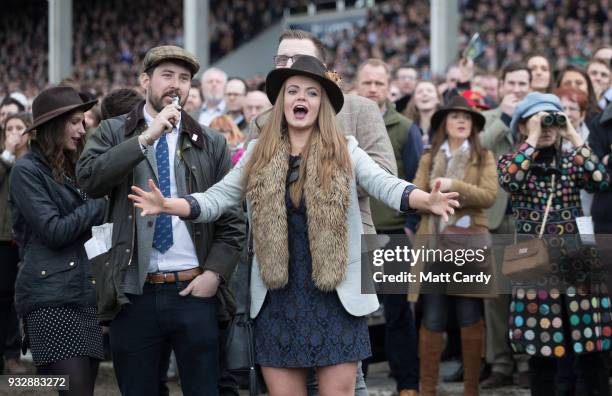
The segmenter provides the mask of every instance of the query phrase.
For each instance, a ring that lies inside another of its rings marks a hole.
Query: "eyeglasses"
[[[295,157],[291,156],[289,162],[289,167],[290,169],[288,179],[289,184],[291,184],[297,181],[299,177],[299,170],[301,163],[301,157],[299,156]]]
[[[273,57],[274,63],[275,65],[279,67],[283,67],[287,65],[288,61],[291,60],[293,65],[296,61],[301,55],[288,56],[284,55],[277,55]]]

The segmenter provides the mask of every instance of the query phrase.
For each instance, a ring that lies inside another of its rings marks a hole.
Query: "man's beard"
[[[216,104],[220,103],[223,99],[224,97],[223,93],[222,93],[215,95],[205,94],[205,102],[208,103],[212,103]]]
[[[163,101],[166,96],[171,98],[178,95],[179,94],[174,91],[169,91],[167,92],[161,96],[157,97],[152,94],[154,93],[149,93],[147,97],[147,100],[152,107],[157,113],[161,112],[166,105],[165,105]],[[182,103],[181,106],[183,105]]]

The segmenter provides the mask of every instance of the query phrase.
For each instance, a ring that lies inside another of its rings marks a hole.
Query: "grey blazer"
[[[483,112],[486,120],[485,126],[479,137],[482,147],[493,152],[496,161],[503,155],[510,153],[514,144],[514,140],[509,127],[502,121],[501,116],[502,115],[501,108],[498,108]],[[499,188],[495,202],[493,206],[485,210],[485,214],[488,220],[489,230],[494,231],[499,228],[506,214],[507,205],[510,198],[509,194],[503,189]]]
[[[348,136],[347,141],[353,167],[353,173],[355,182],[351,187],[351,199],[347,217],[349,245],[349,261],[346,279],[340,283],[336,289],[340,300],[347,312],[355,316],[363,316],[375,311],[379,305],[378,300],[375,294],[361,294],[361,237],[363,230],[360,208],[358,203],[357,184],[374,197],[385,203],[390,207],[399,211],[403,192],[410,183],[397,178],[381,168],[359,147],[356,138]],[[214,221],[228,209],[241,203],[244,196],[242,180],[244,167],[257,141],[253,141],[240,161],[223,179],[205,192],[193,194],[201,208],[201,214],[194,222],[207,222]],[[257,316],[264,302],[267,290],[260,276],[257,260],[257,246],[254,246],[255,256],[253,261],[251,289],[252,302],[250,314],[252,318]],[[251,220],[251,208],[247,200],[247,209],[249,220]]]

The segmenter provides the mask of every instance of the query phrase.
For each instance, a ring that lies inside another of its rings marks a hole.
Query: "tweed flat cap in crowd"
[[[193,77],[198,71],[200,67],[200,64],[195,55],[181,47],[170,45],[165,45],[152,48],[145,55],[143,62],[143,70],[145,72],[163,62],[168,61],[177,60],[186,64],[189,68]]]

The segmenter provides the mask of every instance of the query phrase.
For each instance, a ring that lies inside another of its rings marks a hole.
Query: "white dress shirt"
[[[203,104],[200,110],[198,122],[201,124],[208,127],[214,118],[225,114],[225,108],[226,106],[225,101],[222,100],[216,107],[208,107],[206,103]]]
[[[149,268],[148,272],[164,272],[181,271],[200,266],[199,265],[194,245],[185,223],[176,216],[172,216],[173,245],[163,254],[154,248],[151,251]],[[174,163],[179,135],[181,120],[171,132],[166,134],[168,149],[170,169],[170,187],[171,197],[178,197]],[[149,127],[155,118],[148,114],[145,107],[143,110],[146,123]],[[154,142],[154,148],[156,149],[159,139]]]
[[[447,159],[451,159],[452,158],[452,154],[448,141],[449,140],[445,140],[443,144],[440,146],[440,150],[444,152]],[[466,139],[462,144],[457,150],[457,152],[464,151],[469,151],[470,149],[470,145],[468,140]]]

